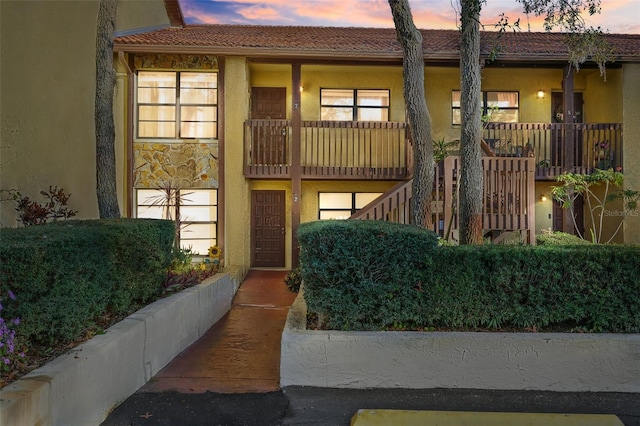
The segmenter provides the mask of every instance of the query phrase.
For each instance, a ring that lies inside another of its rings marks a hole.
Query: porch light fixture
[[[542,202],[546,202],[547,201],[547,197],[546,195],[542,195],[541,194],[540,199]]]
[[[543,90],[538,90],[536,96],[539,99],[543,99],[545,96],[545,91]]]
[[[300,83],[299,90],[301,93],[302,93],[304,89],[304,86],[301,84]]]

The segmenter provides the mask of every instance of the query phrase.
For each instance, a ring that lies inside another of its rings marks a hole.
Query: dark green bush
[[[9,318],[18,317],[22,320],[18,332],[33,343],[49,343],[73,340],[78,337],[85,325],[109,308],[116,313],[126,312],[132,304],[145,302],[160,294],[165,273],[170,261],[174,224],[169,221],[123,219],[103,221],[68,221],[24,228],[0,228],[0,294],[10,290],[16,295],[16,301],[8,306],[6,314]]]
[[[491,246],[432,247],[433,236],[425,233],[409,236],[399,231],[393,238],[382,232],[343,229],[339,227],[314,225],[300,228],[301,253],[306,300],[310,311],[325,317],[327,326],[334,329],[385,329],[391,327],[460,329],[542,329],[567,328],[587,331],[614,332],[640,332],[640,278],[636,261],[640,256],[640,246],[587,245],[583,246]],[[352,224],[345,222],[343,226],[348,229]]]
[[[536,245],[587,245],[593,244],[591,242],[583,239],[575,235],[570,234],[562,232],[552,232],[554,233],[536,235]]]
[[[305,283],[305,298],[310,311],[326,314],[330,327],[339,329],[374,328],[378,323],[392,321],[403,315],[407,308],[406,303],[414,303],[409,296],[419,287],[423,271],[430,269],[431,258],[428,254],[437,248],[437,238],[435,233],[417,227],[378,221],[323,221],[301,224],[298,234],[301,249],[302,277]]]

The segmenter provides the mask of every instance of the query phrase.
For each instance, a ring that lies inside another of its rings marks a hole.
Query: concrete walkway
[[[287,272],[251,270],[241,285],[233,301],[231,310],[194,344],[188,348],[156,375],[140,392],[159,392],[174,391],[182,393],[200,393],[207,392],[230,393],[261,393],[279,390],[280,341],[288,310],[297,295],[287,290],[284,280]]]
[[[250,270],[233,299],[231,310],[195,343],[180,354],[138,391],[117,407],[101,425],[106,426],[161,425],[280,425],[289,404],[279,387],[280,341],[289,307],[297,295],[288,291],[284,282],[287,271],[270,271]]]

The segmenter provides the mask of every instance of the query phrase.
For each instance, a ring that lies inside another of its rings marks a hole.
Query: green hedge
[[[552,232],[554,233],[536,235],[536,245],[587,245],[593,244],[589,241],[581,238],[575,235],[570,234],[562,232]]]
[[[298,237],[301,248],[302,275],[305,288],[305,298],[310,311],[326,314],[329,327],[340,329],[370,329],[382,322],[386,323],[403,318],[404,303],[413,301],[407,295],[413,292],[412,286],[419,284],[421,271],[427,269],[431,258],[428,254],[437,248],[437,238],[435,233],[420,228],[379,221],[355,221],[321,221],[302,224],[299,228]]]
[[[21,324],[18,329],[21,335],[32,342],[45,344],[76,339],[86,325],[108,309],[116,313],[125,313],[133,304],[147,302],[161,293],[163,279],[170,261],[174,227],[171,221],[136,219],[67,221],[38,226],[0,229],[0,294],[5,295],[9,289],[16,295],[16,301],[5,301],[3,314],[5,318],[21,318]]]
[[[640,279],[636,260],[640,257],[640,247],[603,245],[567,246],[491,246],[433,247],[433,235],[409,227],[392,236],[383,231],[376,233],[377,224],[361,225],[346,220],[341,226],[314,224],[300,228],[301,256],[306,299],[310,311],[320,313],[330,328],[372,330],[392,327],[460,329],[488,328],[493,329],[523,328],[540,329],[559,327],[602,332],[640,332]],[[367,235],[360,227],[370,231]]]

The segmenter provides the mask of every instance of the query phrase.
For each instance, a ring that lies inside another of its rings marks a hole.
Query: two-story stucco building
[[[402,53],[394,29],[184,25],[176,2],[121,2],[113,55],[118,77],[114,104],[119,198],[122,213],[129,217],[161,217],[163,208],[157,205],[158,188],[169,186],[180,190],[179,209],[185,225],[181,231],[182,243],[203,254],[211,244],[224,247],[225,262],[250,267],[291,268],[296,261],[296,229],[300,222],[330,218],[348,218],[382,200],[405,194],[412,175],[411,136],[407,125],[402,82]],[[483,33],[482,93],[484,110],[491,117],[484,134],[487,169],[492,168],[492,190],[486,189],[486,231],[523,231],[528,237],[545,229],[567,229],[567,216],[549,197],[556,176],[566,170],[589,171],[595,168],[622,167],[628,187],[640,188],[640,173],[635,166],[640,154],[640,35],[608,35],[616,61],[608,65],[606,82],[588,60],[578,73],[569,69],[562,34],[526,33],[504,34],[498,60],[488,61],[488,51],[495,33]],[[19,188],[23,193],[35,194],[52,183],[67,188],[81,217],[95,217],[95,145],[92,125],[95,23],[79,18],[96,15],[96,2],[36,6],[12,2],[0,6],[2,29],[2,158],[0,169],[3,188]],[[459,32],[446,30],[424,30],[425,91],[436,140],[455,141],[460,133]],[[433,203],[435,230],[442,233],[450,211],[446,194],[455,178],[455,161],[448,161]],[[617,242],[640,243],[640,219],[629,217]],[[0,219],[5,226],[15,225],[11,210],[4,205]],[[138,14],[140,6],[157,14]],[[616,217],[611,217],[607,229],[614,229]],[[403,208],[398,201],[394,216]],[[68,26],[74,35],[62,34]]]

